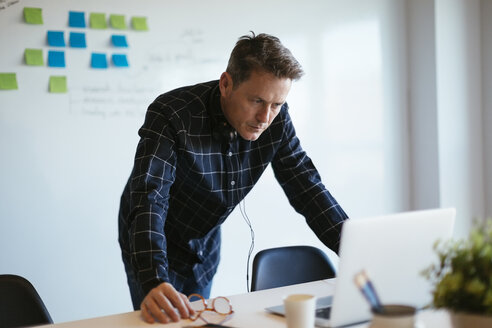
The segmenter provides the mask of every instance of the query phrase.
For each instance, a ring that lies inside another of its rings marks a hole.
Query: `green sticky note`
[[[90,13],[90,19],[89,17],[90,23],[90,27],[96,29],[105,29],[107,28],[107,24],[105,14],[103,13]]]
[[[18,86],[17,82],[16,75],[15,73],[0,73],[0,90],[17,90]]]
[[[110,22],[112,27],[116,29],[126,29],[127,27],[125,21],[125,16],[123,15],[110,14]]]
[[[44,66],[43,54],[42,49],[25,49],[25,61],[27,65],[34,66]]]
[[[147,18],[145,17],[132,17],[132,23],[133,27],[135,30],[146,31],[148,30],[147,22]]]
[[[66,76],[50,76],[49,85],[49,91],[52,93],[66,93],[67,91],[67,83]]]
[[[42,12],[42,8],[38,8],[24,7],[24,18],[26,22],[26,23],[33,24],[43,24]]]

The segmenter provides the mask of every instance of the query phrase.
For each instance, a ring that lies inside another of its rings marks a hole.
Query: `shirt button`
[[[235,181],[231,181],[231,186],[234,186],[235,185]]]
[[[232,152],[229,152],[228,155],[230,158],[232,156]]]

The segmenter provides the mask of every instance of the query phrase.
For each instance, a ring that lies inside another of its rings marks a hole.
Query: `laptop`
[[[375,217],[348,220],[343,224],[339,254],[339,263],[334,293],[317,299],[315,326],[324,327],[339,327],[368,321],[371,317],[370,307],[354,283],[354,276],[362,270],[366,271],[378,293],[380,299],[383,304],[405,304],[421,308],[431,302],[431,283],[420,273],[438,260],[434,251],[433,246],[437,240],[447,240],[452,237],[455,215],[455,208],[415,211]],[[286,314],[282,305],[266,308],[269,312],[282,315]]]

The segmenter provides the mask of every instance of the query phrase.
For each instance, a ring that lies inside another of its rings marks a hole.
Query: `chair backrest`
[[[6,328],[47,324],[51,324],[53,321],[42,300],[31,283],[24,278],[16,275],[0,275],[0,328]]]
[[[335,269],[327,255],[318,248],[310,246],[287,246],[262,250],[257,253],[253,261],[251,290],[253,291],[290,285],[335,277]]]

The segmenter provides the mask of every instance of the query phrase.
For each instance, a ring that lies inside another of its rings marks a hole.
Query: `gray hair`
[[[230,74],[235,88],[248,79],[252,71],[261,71],[270,73],[279,78],[288,78],[295,81],[301,78],[304,73],[302,67],[289,50],[280,41],[277,37],[263,33],[258,35],[251,32],[252,35],[246,35],[239,38],[231,54],[226,71]]]

